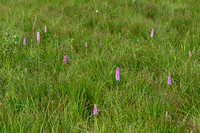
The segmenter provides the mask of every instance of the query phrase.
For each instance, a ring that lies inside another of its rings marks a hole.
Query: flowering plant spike
[[[165,116],[167,119],[168,115],[168,111],[167,110]]]
[[[94,104],[94,108],[93,113],[95,116],[97,113],[97,109],[96,104]]]
[[[191,58],[191,51],[189,51],[189,55]]]
[[[151,35],[152,38],[154,34],[154,28],[152,28]]]
[[[171,78],[172,77],[168,76],[168,85],[171,85]]]
[[[120,81],[119,70],[119,68],[117,66],[116,73],[116,81]]]
[[[40,42],[40,34],[41,33],[37,32],[37,42]]]
[[[85,47],[88,47],[87,42],[85,43]]]
[[[26,38],[24,38],[23,43],[25,46],[26,44]]]
[[[47,27],[45,25],[45,34],[47,31]]]
[[[66,64],[67,62],[67,56],[68,55],[64,56],[63,63]]]

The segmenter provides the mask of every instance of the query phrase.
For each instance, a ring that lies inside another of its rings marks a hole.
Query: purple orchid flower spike
[[[26,45],[26,38],[23,39],[23,44]]]
[[[45,34],[47,31],[47,27],[45,25]]]
[[[165,116],[166,118],[170,117],[168,115],[168,111],[166,111]]]
[[[151,35],[152,39],[153,38],[154,32],[154,28],[152,28]]]
[[[88,47],[87,42],[85,43],[85,47]]]
[[[119,70],[119,68],[117,66],[116,73],[116,81],[120,81]]]
[[[97,113],[97,108],[96,104],[94,104],[94,108],[93,113],[95,116]]]
[[[191,51],[189,51],[189,55],[191,58]]]
[[[102,43],[100,41],[100,47],[102,47]]]
[[[168,76],[168,85],[171,85],[171,78],[172,77]]]
[[[40,42],[40,34],[41,33],[37,32],[37,42]]]
[[[66,64],[67,62],[67,56],[68,55],[64,56],[63,63]]]

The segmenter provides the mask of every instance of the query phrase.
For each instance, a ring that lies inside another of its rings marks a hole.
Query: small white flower
[[[95,11],[98,12],[98,10]]]

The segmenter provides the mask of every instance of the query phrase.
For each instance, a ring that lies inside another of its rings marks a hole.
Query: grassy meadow
[[[34,133],[39,132],[59,132],[63,133],[74,132],[81,132],[96,133],[125,132],[129,133],[138,132],[200,132],[200,12],[200,0],[100,0],[0,0],[0,114],[0,132],[21,132],[25,133],[30,132]],[[120,80],[116,82],[116,70],[118,66],[119,72]],[[93,114],[94,104],[96,104],[98,111],[96,115]],[[37,32],[40,32],[40,42],[37,41]],[[67,64],[62,61],[67,54]],[[167,83],[169,75],[171,78],[171,85]],[[150,36],[153,28],[154,30],[153,38]],[[45,25],[48,29],[45,33]],[[87,47],[84,45],[87,41]]]

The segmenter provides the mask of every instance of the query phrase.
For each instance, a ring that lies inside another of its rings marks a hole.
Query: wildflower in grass
[[[94,108],[93,113],[95,116],[97,113],[97,109],[96,104],[94,104]]]
[[[168,118],[169,116],[168,115],[168,111],[166,111],[165,117]]]
[[[102,47],[102,43],[100,41],[100,47]]]
[[[37,42],[40,42],[40,34],[41,33],[37,32]]]
[[[171,85],[171,78],[172,77],[168,76],[168,85]]]
[[[67,56],[68,55],[64,56],[63,63],[66,64],[67,62]]]
[[[152,28],[151,35],[152,38],[154,34],[154,28]]]
[[[189,51],[189,55],[191,58],[191,51]]]
[[[119,70],[119,68],[117,66],[116,73],[116,81],[120,81]]]
[[[23,44],[26,45],[26,38],[23,39]]]
[[[85,47],[88,47],[87,42],[85,43]]]
[[[98,10],[96,10],[96,13],[98,13]]]
[[[47,31],[47,27],[45,25],[45,34]]]

